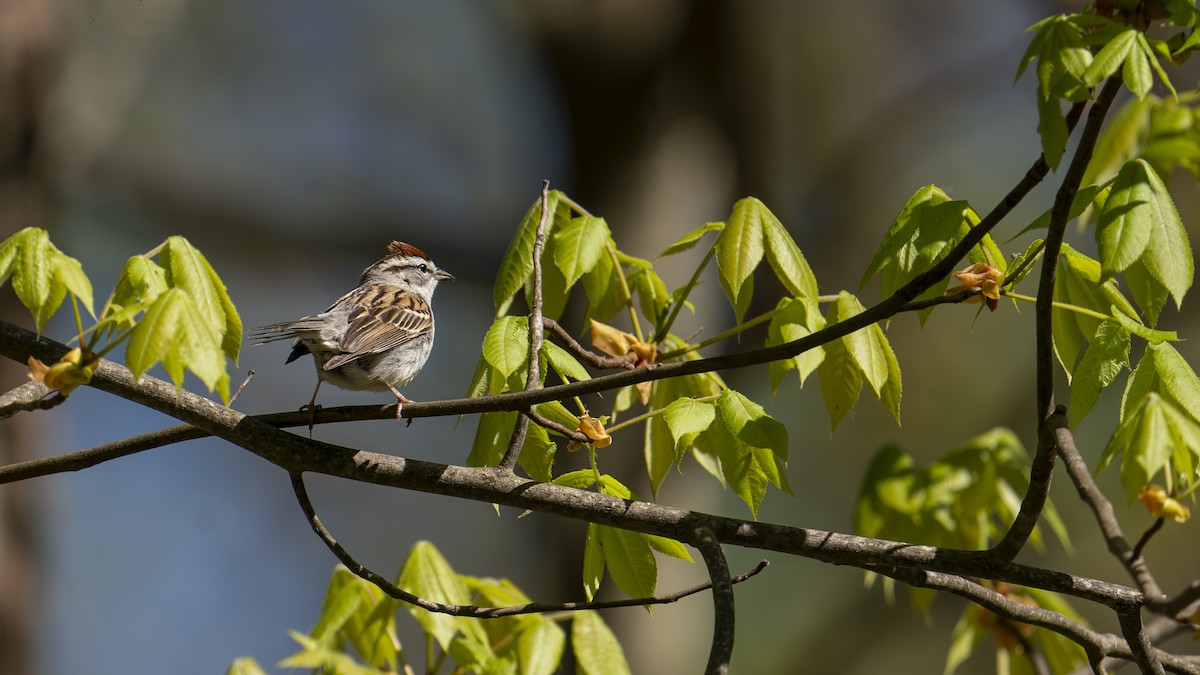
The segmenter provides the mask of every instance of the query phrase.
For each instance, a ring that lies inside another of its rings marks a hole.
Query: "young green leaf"
[[[836,431],[837,424],[858,400],[863,383],[863,375],[855,362],[849,355],[843,341],[839,338],[824,345],[825,356],[817,370],[819,377],[822,396],[831,423],[831,432]]]
[[[1139,38],[1125,59],[1122,70],[1122,78],[1127,88],[1139,99],[1144,99],[1153,85],[1153,75],[1150,64],[1151,60],[1158,60],[1149,51],[1149,47],[1145,42],[1145,38],[1138,32],[1135,37]]]
[[[508,310],[514,295],[524,287],[533,270],[532,256],[537,229],[541,218],[541,201],[540,196],[531,206],[522,219],[502,260],[493,289],[493,296],[497,317],[503,316]],[[556,220],[561,217],[565,220],[565,214],[559,215],[561,191],[553,190],[548,193],[548,212],[554,216],[548,219],[546,235],[551,237]]]
[[[1153,218],[1161,214],[1161,210],[1152,206],[1155,199],[1149,180],[1148,171],[1152,171],[1144,160],[1133,160],[1125,164],[1116,177],[1111,190],[1098,215],[1096,233],[1103,278],[1107,279],[1123,271],[1142,256],[1150,239]]]
[[[645,534],[640,535],[645,539],[652,549],[658,552],[671,557],[693,563],[695,562],[685,546],[680,542],[676,540],[660,536]]]
[[[1070,386],[1070,405],[1068,409],[1069,424],[1073,427],[1086,416],[1097,400],[1101,391],[1112,383],[1121,370],[1129,366],[1130,334],[1118,321],[1104,321],[1098,328],[1075,370]]]
[[[211,266],[201,253],[184,238],[176,236],[168,238],[160,250],[159,262],[166,271],[168,285],[185,291],[213,330],[223,332],[226,325],[226,319],[221,296],[226,294],[223,285],[218,288],[219,281],[214,283],[215,274]]]
[[[604,555],[601,541],[600,526],[595,523],[588,523],[585,541],[585,548],[582,567],[583,583],[586,600],[592,601],[600,586],[605,568]],[[575,473],[586,473],[594,479],[594,472],[588,471]]]
[[[1037,101],[1038,119],[1037,129],[1042,142],[1043,157],[1048,165],[1052,170],[1057,168],[1061,161],[1065,151],[1068,133],[1066,120],[1061,108],[1061,104],[1057,98],[1046,98],[1039,96]]]
[[[716,409],[726,429],[736,438],[747,445],[770,450],[785,463],[788,455],[788,435],[786,426],[771,418],[760,405],[733,390],[724,390],[717,401]]]
[[[888,378],[888,357],[882,346],[883,337],[881,331],[877,332],[868,327],[846,335],[842,340],[848,354],[877,396],[879,396]],[[843,321],[862,312],[864,308],[857,298],[844,291],[837,297],[835,322]]]
[[[1093,154],[1081,183],[1086,186],[1098,185],[1109,180],[1130,160],[1142,154],[1150,127],[1151,111],[1160,102],[1152,96],[1144,99],[1132,99],[1115,114],[1097,141]]]
[[[598,259],[592,270],[582,276],[582,281],[588,301],[587,317],[604,323],[627,305],[628,297],[621,285],[611,254],[607,252]]]
[[[529,333],[528,318],[523,316],[502,316],[491,326],[485,335],[483,346],[483,354],[489,365],[497,371],[502,377],[506,378],[528,365],[529,353]]]
[[[424,599],[447,604],[467,605],[472,601],[465,585],[439,551],[428,541],[419,541],[412,547],[396,584],[407,591]],[[443,649],[447,649],[455,635],[461,632],[473,641],[488,644],[487,635],[479,619],[452,616],[447,614],[433,613],[414,605],[405,605],[410,613],[437,642]]]
[[[585,367],[576,360],[574,356],[550,340],[543,340],[543,352],[550,366],[561,376],[575,380],[587,380],[591,377]]]
[[[551,619],[538,615],[536,619],[527,623],[526,627],[519,633],[517,650],[520,664],[520,675],[552,675],[558,671],[565,648],[566,639],[564,631]]]
[[[716,255],[720,282],[737,314],[737,320],[740,324],[752,292],[752,286],[748,286],[754,272],[764,255],[763,218],[773,217],[761,202],[753,198],[744,198],[735,203],[732,213],[716,242]]]
[[[650,597],[654,595],[657,578],[657,564],[647,541],[638,533],[601,525],[597,527],[606,566],[609,573],[614,582],[625,594],[632,598]]]
[[[806,336],[824,327],[825,322],[815,303],[809,301],[784,297],[778,304],[768,327],[766,342],[768,347],[791,342]],[[772,381],[772,396],[776,393],[783,378],[789,370],[797,370],[801,387],[822,361],[825,353],[823,347],[817,346],[789,359],[768,363]]]
[[[690,398],[684,397],[675,400],[667,406],[662,417],[673,442],[675,461],[680,461],[687,449],[691,447],[697,436],[709,428],[716,416],[716,411],[711,403],[697,401]]]
[[[1098,85],[1103,80],[1116,72],[1135,49],[1137,44],[1137,31],[1132,28],[1127,28],[1111,39],[1096,55],[1085,71],[1083,79],[1085,84],[1091,87]]]
[[[566,288],[573,286],[582,275],[592,270],[602,256],[606,255],[606,247],[611,238],[609,229],[604,219],[586,215],[573,218],[566,224],[555,231],[553,238],[555,242],[554,261],[566,281]]]
[[[719,232],[724,229],[725,222],[710,222],[701,227],[694,230],[685,235],[665,249],[658,257],[665,257],[673,255],[689,250],[694,247],[705,234],[715,231]]]
[[[552,468],[558,446],[551,439],[547,430],[537,424],[530,424],[518,458],[518,464],[532,480],[547,482],[552,479]],[[499,463],[498,458],[494,465]],[[512,427],[510,424],[510,435]]]
[[[1143,162],[1150,191],[1150,238],[1142,260],[1151,276],[1164,286],[1175,300],[1177,308],[1181,306],[1183,297],[1192,284],[1194,272],[1194,264],[1189,239],[1173,202],[1165,185],[1151,166]]]
[[[467,466],[497,466],[503,457],[511,438],[518,413],[514,411],[496,411],[483,413],[480,417],[471,451],[466,461]]]
[[[134,377],[139,377],[155,364],[161,362],[176,386],[182,386],[184,368],[192,370],[210,390],[218,389],[224,400],[228,398],[228,382],[218,341],[202,313],[195,305],[191,295],[178,288],[172,288],[158,296],[132,332],[126,350],[126,362]]]
[[[792,296],[806,299],[815,302],[819,294],[818,285],[815,276],[799,248],[787,230],[768,208],[759,201],[758,206],[766,247],[766,255],[769,263],[777,277]]]
[[[571,643],[579,669],[583,675],[628,675],[631,671],[618,641],[611,631],[596,612],[588,610],[575,613],[572,619]]]

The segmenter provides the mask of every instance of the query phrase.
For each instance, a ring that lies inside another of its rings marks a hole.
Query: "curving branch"
[[[382,576],[359,563],[345,548],[340,545],[319,519],[304,484],[302,473],[293,471],[289,473],[294,493],[312,529],[349,571],[380,588],[387,595],[431,612],[472,618],[489,619],[535,613],[608,609],[673,603],[713,587],[713,583],[704,583],[667,595],[611,601],[549,603],[533,603],[504,607],[488,607],[447,604],[429,600],[403,590]],[[745,581],[755,576],[769,565],[768,561],[762,559],[753,569],[730,579],[726,568],[725,581],[731,585]]]
[[[735,636],[735,606],[733,588],[727,561],[720,543],[709,529],[701,527],[696,530],[694,544],[700,551],[709,573],[713,595],[714,621],[714,634],[708,663],[706,667],[706,675],[726,675],[729,671]]]
[[[35,381],[30,381],[16,387],[0,396],[0,419],[4,419],[20,412],[51,409],[64,402],[66,397],[51,389],[41,382]]]
[[[1167,599],[1142,558],[1140,548],[1131,548],[1117,520],[1112,504],[1100,490],[1076,445],[1071,431],[1064,425],[1056,429],[1056,444],[1066,472],[1074,484],[1081,500],[1092,510],[1109,550],[1123,565],[1145,595],[1147,607],[1156,611],[1162,611]]]
[[[1041,273],[1035,308],[1036,326],[1036,392],[1038,445],[1031,468],[1029,485],[1014,523],[991,551],[999,560],[1011,561],[1024,546],[1042,512],[1047,498],[1056,457],[1054,427],[1065,424],[1065,419],[1059,420],[1065,412],[1055,408],[1053,387],[1055,363],[1052,340],[1053,296],[1059,256],[1070,209],[1090,160],[1106,116],[1121,86],[1120,77],[1111,77],[1106,82],[1088,113],[1088,118],[1070,164],[1056,193],[1043,252]]]

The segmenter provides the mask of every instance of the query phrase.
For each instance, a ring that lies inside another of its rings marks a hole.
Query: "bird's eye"
[[[428,274],[430,270],[429,271],[429,267],[425,264],[420,264],[418,267],[419,271],[423,274]]]

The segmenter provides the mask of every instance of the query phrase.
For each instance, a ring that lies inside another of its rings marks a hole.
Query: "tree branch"
[[[543,317],[543,327],[560,342],[562,346],[570,352],[577,358],[591,366],[598,369],[633,369],[634,361],[628,354],[620,357],[616,357],[603,354],[599,354],[588,349],[582,345],[555,320]]]
[[[0,419],[4,419],[23,411],[46,410],[53,408],[65,401],[65,397],[51,389],[41,382],[35,381],[30,381],[16,387],[0,396]],[[47,398],[51,393],[55,395]]]
[[[312,529],[349,571],[374,585],[391,597],[436,613],[483,619],[490,619],[524,614],[552,612],[607,609],[673,603],[713,587],[713,583],[700,584],[668,595],[611,601],[551,603],[533,603],[504,607],[485,607],[469,605],[457,605],[434,602],[405,591],[360,563],[340,545],[319,519],[305,487],[302,474],[298,472],[289,472],[294,493]],[[770,564],[764,559],[751,570],[731,579],[726,568],[726,582],[730,584],[741,583],[756,575]]]
[[[1031,467],[1030,483],[1013,524],[991,552],[1000,560],[1011,561],[1024,546],[1043,509],[1048,494],[1056,457],[1055,440],[1052,427],[1057,424],[1053,385],[1055,364],[1052,343],[1053,297],[1059,255],[1070,210],[1084,173],[1089,163],[1106,115],[1122,84],[1119,76],[1107,80],[1090,111],[1070,165],[1056,194],[1044,247],[1041,274],[1035,310],[1036,324],[1036,390],[1038,445]]]
[[[1073,435],[1065,424],[1056,429],[1056,444],[1066,472],[1074,484],[1081,500],[1092,510],[1109,550],[1123,565],[1145,595],[1147,607],[1161,612],[1167,598],[1148,569],[1139,549],[1131,548],[1117,520],[1112,504],[1100,490],[1075,443]]]
[[[708,663],[705,671],[707,675],[726,675],[729,671],[735,636],[735,605],[733,589],[727,561],[721,546],[711,531],[705,528],[698,528],[693,543],[700,551],[708,570],[713,594],[714,622],[714,634]]]
[[[543,338],[542,308],[543,304],[542,272],[541,261],[546,234],[547,222],[549,218],[549,180],[543,180],[541,195],[541,213],[536,230],[532,252],[533,282],[532,298],[528,320],[530,342],[525,391],[532,391],[538,388],[540,383],[540,354]],[[506,451],[498,466],[511,472],[516,466],[528,429],[529,419],[527,415],[518,415],[515,423],[515,427]]]
[[[985,552],[942,548],[712,515],[647,502],[622,500],[607,495],[529,480],[495,468],[453,466],[352,449],[292,434],[153,377],[144,376],[136,383],[126,367],[101,359],[89,386],[152,408],[244,448],[290,472],[317,472],[357,481],[498,504],[677,539],[686,539],[700,527],[708,528],[720,543],[795,555],[829,563],[866,569],[873,565],[916,567],[958,575],[986,578],[1068,594],[1116,609],[1140,607],[1145,599],[1140,591],[1117,584],[1014,563],[1001,564]],[[25,362],[31,351],[41,359],[57,359],[67,351],[66,346],[38,337],[20,328],[0,321],[0,354]]]
[[[1089,663],[1098,664],[1105,656],[1140,662],[1138,649],[1121,637],[1113,634],[1097,632],[1057,612],[1016,602],[978,583],[957,575],[910,568],[889,568],[881,566],[872,569],[877,572],[917,587],[934,589],[958,595],[1006,619],[1036,626],[1059,633],[1081,646],[1087,652]],[[1160,673],[1163,666],[1176,673],[1200,673],[1200,666],[1191,660],[1171,655],[1146,645],[1146,658],[1160,662]],[[1118,612],[1123,615],[1136,614],[1136,607]],[[1140,619],[1137,623],[1140,630]]]

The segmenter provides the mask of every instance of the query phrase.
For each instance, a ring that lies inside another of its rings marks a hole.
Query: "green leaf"
[[[1152,206],[1154,196],[1149,184],[1147,172],[1151,170],[1145,160],[1134,160],[1125,164],[1118,174],[1098,216],[1096,232],[1103,278],[1107,279],[1123,271],[1142,256],[1150,239],[1152,228],[1152,220],[1160,211]]]
[[[85,274],[79,261],[69,256],[59,253],[52,258],[53,275],[56,281],[63,286],[82,303],[90,315],[95,316],[93,305],[93,291],[90,281]]]
[[[947,654],[943,675],[952,675],[957,669],[977,648],[987,633],[983,626],[974,618],[979,615],[972,607],[968,607],[961,615],[952,632],[952,642]]]
[[[123,306],[135,305],[146,302],[151,302],[160,294],[168,289],[165,270],[153,261],[143,256],[134,256],[128,259],[119,276],[112,298],[113,303]]]
[[[508,310],[514,295],[524,287],[533,270],[533,262],[532,257],[537,230],[541,216],[541,200],[539,196],[531,206],[522,219],[502,260],[493,289],[493,297],[497,317],[503,316]],[[558,217],[561,192],[555,190],[548,193],[548,211],[555,216],[548,219],[546,235],[551,237],[555,221]]]
[[[1114,73],[1120,68],[1137,44],[1137,31],[1132,28],[1128,28],[1115,36],[1098,52],[1084,73],[1083,82],[1092,88]]]
[[[530,424],[518,459],[518,463],[531,479],[542,482],[549,482],[552,477],[552,468],[558,446],[551,440],[548,430],[535,424]],[[491,465],[499,464],[498,460]]]
[[[875,323],[871,328],[882,351],[887,365],[887,380],[879,395],[879,400],[892,413],[898,425],[900,423],[900,410],[902,395],[902,377],[898,360],[881,328]]]
[[[466,461],[467,466],[497,466],[501,461],[510,441],[516,421],[517,412],[513,411],[484,412],[480,417],[471,451]]]
[[[649,418],[646,423],[644,433],[644,456],[653,494],[657,496],[659,488],[672,467],[678,464],[682,458],[682,453],[688,446],[680,449],[679,444],[674,437],[664,414]],[[649,406],[653,409],[668,408],[681,391],[677,381],[668,379],[656,382],[651,391]],[[694,434],[688,442],[689,446],[696,439]]]
[[[1150,236],[1143,260],[1150,275],[1164,286],[1175,300],[1177,308],[1181,306],[1183,297],[1192,284],[1194,272],[1194,264],[1191,249],[1186,232],[1168,190],[1152,167],[1143,160],[1135,160],[1143,164],[1150,191]]]
[[[667,406],[662,416],[674,444],[674,454],[676,463],[680,460],[687,449],[691,447],[697,436],[708,429],[714,420],[716,415],[715,407],[710,403],[697,401],[687,397],[677,399]]]
[[[435,547],[427,541],[419,541],[413,546],[403,567],[397,585],[408,592],[427,600],[445,604],[466,605],[471,603],[470,593],[450,565]],[[409,612],[438,643],[442,649],[447,649],[455,635],[460,632],[472,641],[487,644],[487,635],[479,619],[452,616],[447,614],[433,613],[414,605],[406,605]]]
[[[1115,321],[1105,321],[1098,328],[1077,367],[1072,378],[1068,411],[1069,423],[1073,428],[1091,410],[1102,390],[1111,384],[1122,369],[1129,366],[1130,334],[1121,324]]]
[[[588,522],[582,568],[584,590],[587,601],[592,601],[600,586],[605,568],[604,553],[601,542],[600,525]],[[590,476],[594,476],[594,472],[586,471]]]
[[[831,432],[836,430],[837,424],[858,400],[863,383],[863,374],[849,354],[842,339],[837,339],[824,345],[825,356],[817,370],[820,382],[822,397],[831,423]],[[831,307],[829,317],[837,310]]]
[[[572,629],[571,642],[578,667],[583,675],[627,675],[631,672],[620,645],[615,636],[596,612],[588,610],[575,613],[572,619]]]
[[[727,389],[723,391],[717,401],[716,408],[726,429],[735,437],[747,445],[770,450],[782,460],[786,461],[788,454],[788,436],[787,427],[768,416],[763,407],[736,391]]]
[[[606,253],[599,258],[593,269],[581,278],[589,303],[587,317],[603,322],[609,319],[626,306],[628,300],[618,278],[611,254]]]
[[[665,249],[658,257],[666,257],[689,250],[694,247],[705,234],[715,231],[719,232],[725,228],[725,222],[710,222],[701,227],[694,230],[685,235]]]
[[[760,202],[755,205],[760,211],[759,216],[766,245],[766,254],[769,263],[780,281],[792,296],[807,299],[815,302],[819,294],[818,286],[815,276],[799,248],[787,230],[768,208]]]
[[[1147,52],[1140,48],[1140,44],[1144,43],[1144,37],[1136,33],[1136,37],[1141,38],[1127,56],[1124,62],[1122,70],[1122,78],[1127,88],[1139,99],[1144,99],[1152,87],[1153,83],[1153,76]],[[1148,44],[1145,49],[1149,49]]]
[[[744,198],[735,203],[731,215],[716,241],[716,256],[721,284],[736,312],[738,324],[742,319],[752,293],[752,286],[746,286],[764,255],[763,219],[767,217],[774,218],[762,203],[754,198]]]
[[[850,358],[855,364],[878,397],[888,378],[888,357],[881,344],[882,332],[872,331],[872,325],[853,332],[841,338]],[[864,308],[857,298],[844,291],[838,295],[835,310],[836,322],[844,321],[862,312]]]
[[[928,185],[921,188],[911,196],[894,219],[877,251],[866,269],[860,282],[860,290],[865,287],[868,281],[879,272],[890,265],[904,265],[902,258],[912,258],[911,250],[919,233],[920,214],[922,210],[950,201],[949,196],[935,185]],[[881,293],[888,295],[882,288],[881,279]]]
[[[672,297],[659,275],[650,268],[636,269],[628,276],[627,280],[638,295],[639,307],[644,315],[657,325],[661,316],[670,304]]]
[[[574,356],[550,340],[543,340],[542,349],[548,363],[561,376],[575,380],[585,380],[592,378],[584,366],[577,361]]]
[[[518,637],[518,651],[521,675],[552,675],[557,672],[565,649],[566,638],[563,629],[553,620],[539,616],[535,621],[529,622],[528,627],[521,631]]]
[[[676,540],[659,536],[646,534],[642,534],[642,536],[650,546],[654,550],[671,557],[693,563],[695,562],[683,544]]]
[[[815,302],[784,297],[778,304],[769,324],[766,342],[767,347],[783,344],[797,340],[825,327],[824,317],[820,313]],[[772,380],[772,396],[776,393],[783,378],[789,370],[797,370],[801,387],[822,361],[825,353],[823,347],[817,346],[789,359],[769,362],[769,368]]]
[[[601,525],[598,530],[605,563],[609,573],[614,582],[625,594],[632,598],[650,597],[654,595],[657,578],[657,565],[647,541],[638,533]]]
[[[211,390],[220,387],[223,379],[222,398],[227,400],[228,395],[223,356],[206,318],[195,305],[191,295],[178,288],[172,288],[157,297],[132,332],[126,350],[126,362],[135,378],[139,378],[151,367],[160,361],[176,386],[182,386],[184,368],[192,370]]]
[[[489,365],[497,371],[502,377],[506,378],[527,366],[529,355],[529,333],[528,318],[523,316],[502,316],[490,327],[485,336],[483,344],[483,354]]]
[[[1042,142],[1043,156],[1048,166],[1053,170],[1059,166],[1065,150],[1068,133],[1066,121],[1058,99],[1038,96],[1037,105],[1039,119],[1037,129]]]
[[[1191,416],[1200,424],[1200,380],[1189,364],[1172,345],[1165,343],[1148,345],[1146,353],[1152,355],[1157,387],[1164,397]]]
[[[239,657],[232,662],[224,675],[266,675],[266,673],[252,657]]]
[[[190,296],[195,306],[213,330],[219,330],[227,324],[221,296],[226,294],[223,285],[219,288],[214,282],[215,273],[204,256],[183,237],[173,236],[167,239],[160,251],[159,258],[160,263],[167,273],[167,282],[169,286],[181,289]]]
[[[1132,263],[1124,272],[1124,278],[1129,287],[1131,294],[1146,317],[1146,323],[1152,326],[1156,325],[1162,310],[1165,306],[1169,296],[1168,289],[1152,275],[1146,266],[1143,258]]]
[[[1132,99],[1113,116],[1099,138],[1081,184],[1091,186],[1105,182],[1115,175],[1128,161],[1140,155],[1146,142],[1151,118],[1150,113],[1155,103],[1151,99]]]
[[[571,219],[567,224],[556,230],[553,237],[555,242],[554,261],[566,281],[566,288],[573,286],[582,275],[592,270],[606,253],[606,247],[611,238],[609,229],[604,219],[586,215]]]

